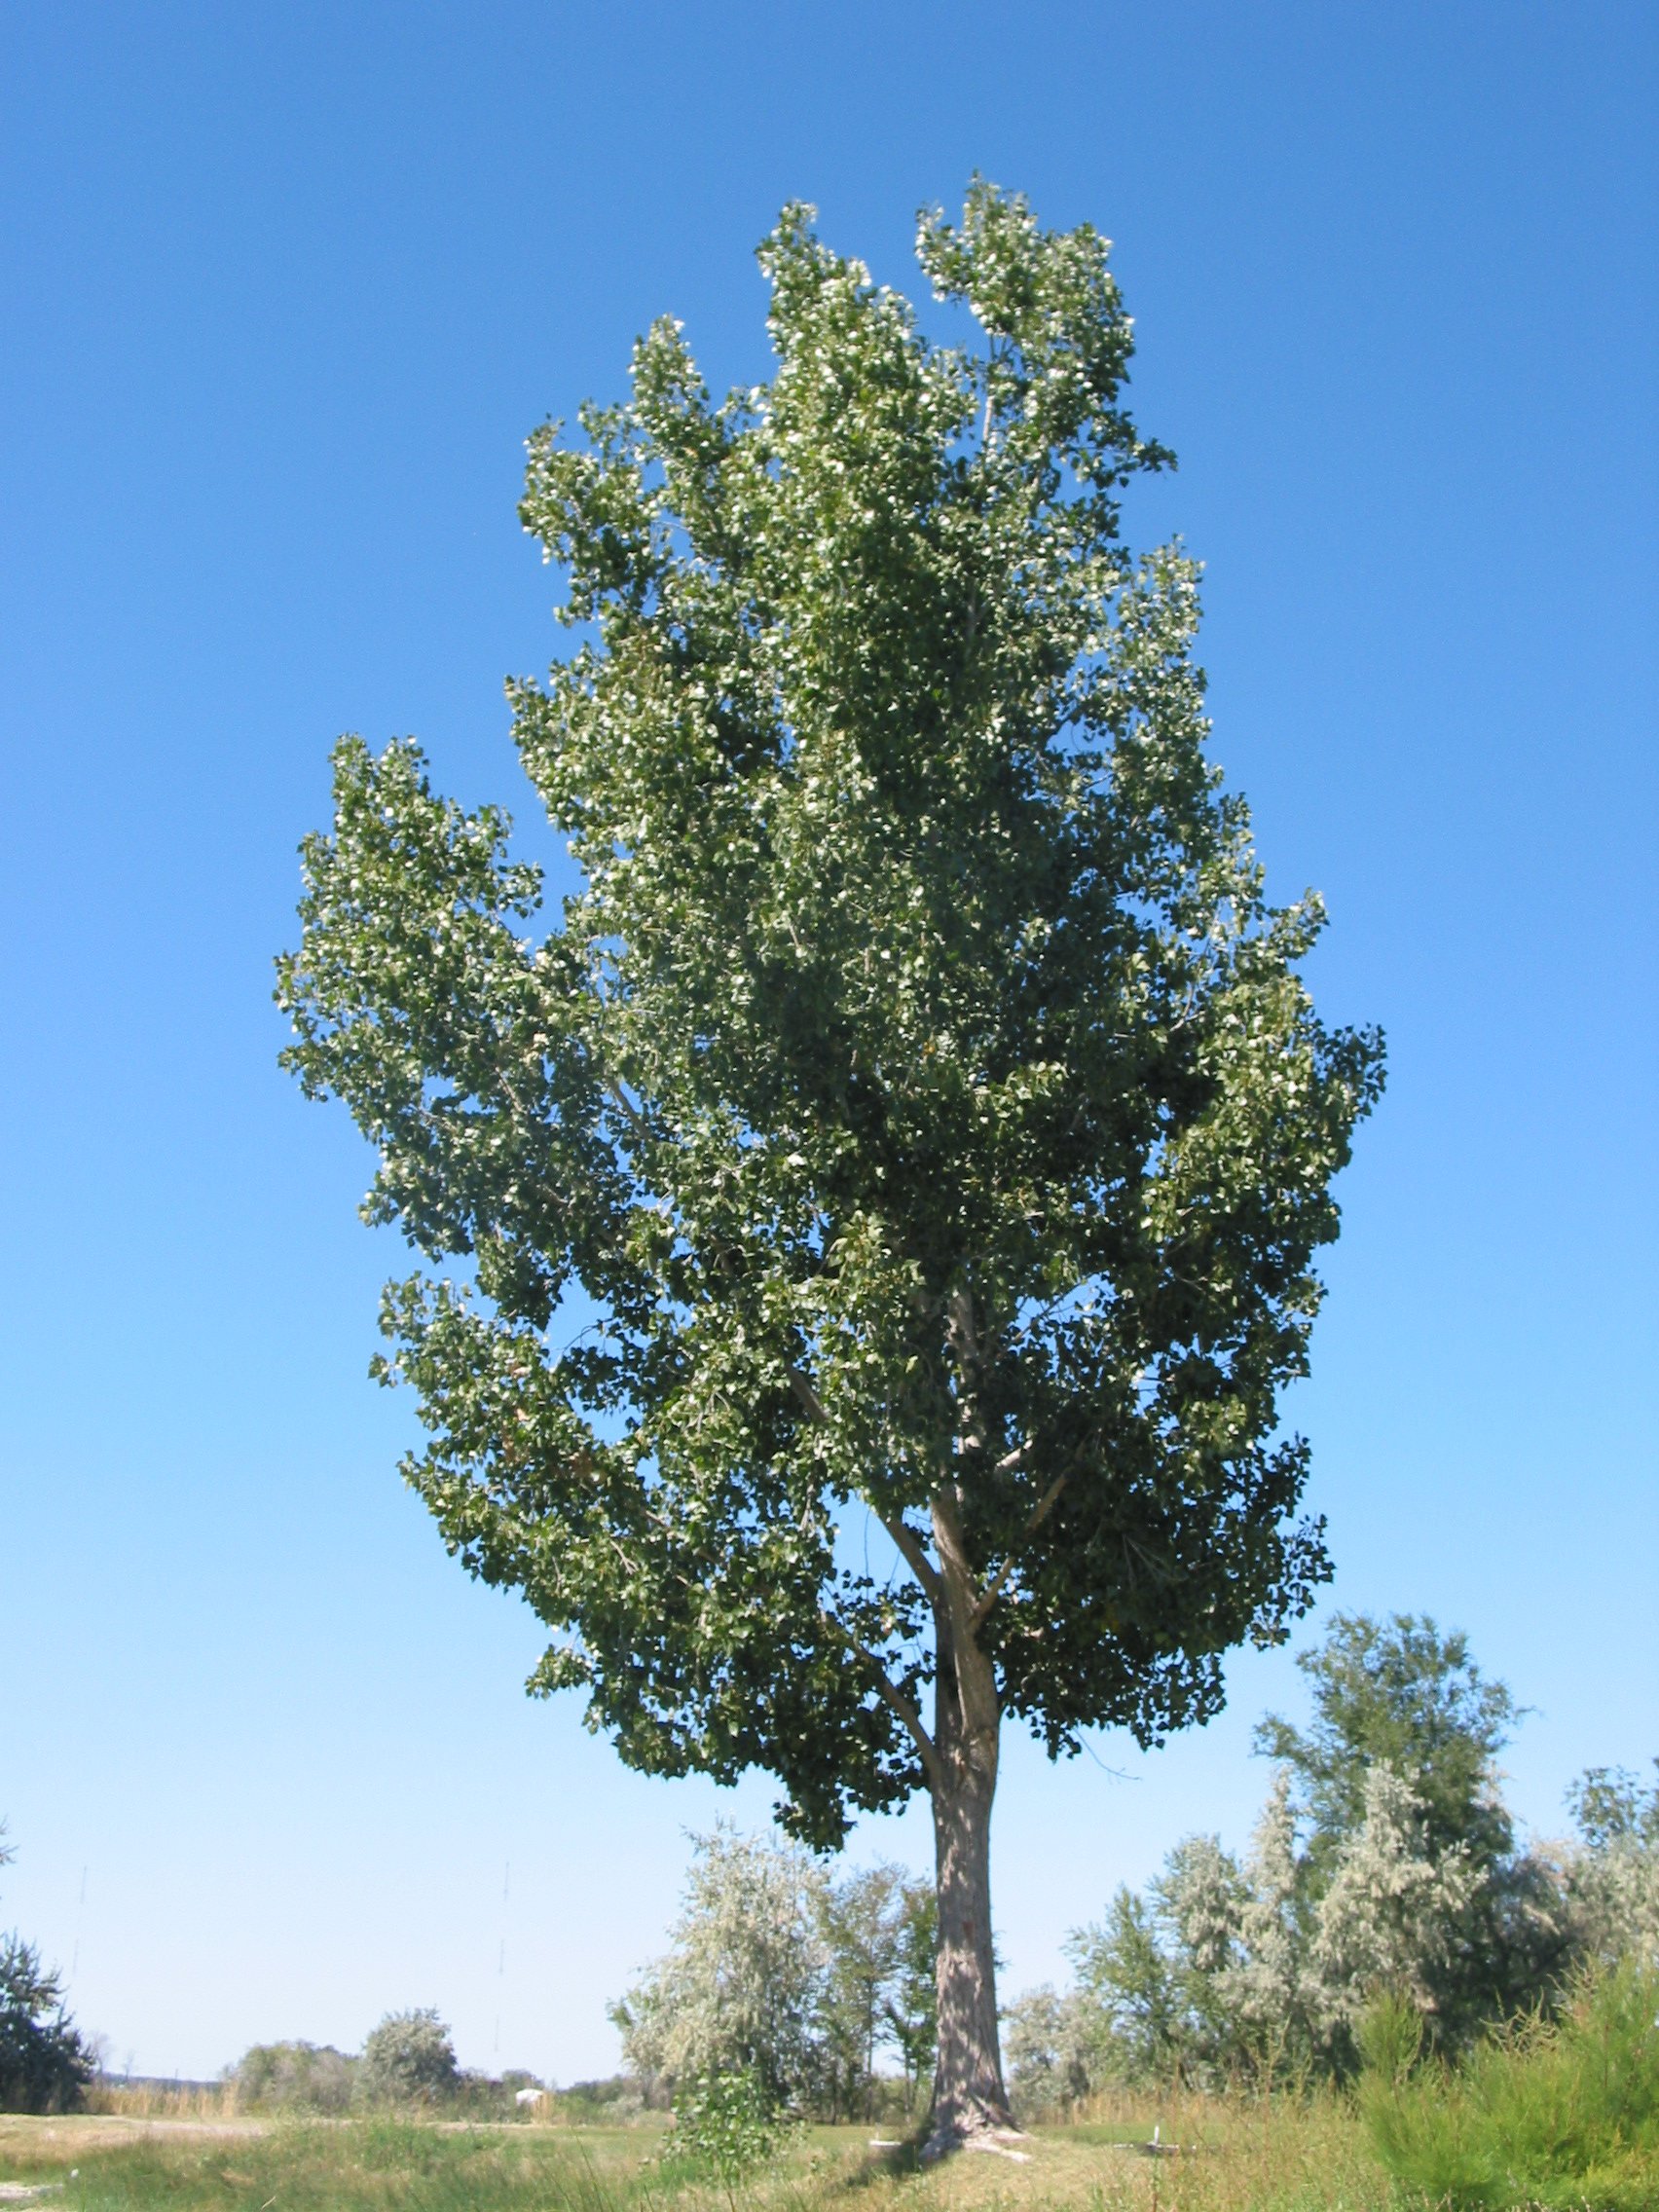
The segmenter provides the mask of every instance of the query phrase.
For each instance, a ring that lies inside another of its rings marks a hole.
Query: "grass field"
[[[25,2187],[56,2185],[37,2201],[52,2212],[732,2212],[719,2186],[668,2179],[655,2160],[662,2135],[648,2125],[612,2129],[366,2120],[136,2120],[92,2116],[48,2120],[0,2117],[0,2199]],[[1169,2099],[1155,2104],[1125,2098],[1089,2121],[1039,2131],[1021,2146],[1023,2159],[966,2154],[939,2169],[919,2173],[906,2152],[872,2147],[870,2127],[810,2128],[736,2197],[741,2212],[1384,2212],[1396,2202],[1348,2106],[1335,2099],[1263,2104]]]

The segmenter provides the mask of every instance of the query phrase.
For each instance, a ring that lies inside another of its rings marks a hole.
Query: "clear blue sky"
[[[357,2041],[388,2006],[439,2005],[468,2060],[579,2075],[612,2063],[603,2003],[661,1942],[694,1826],[771,1799],[630,1777],[571,1705],[524,1700],[535,1624],[456,1569],[393,1472],[409,1413],[366,1382],[377,1286],[401,1251],[353,1218],[369,1164],[342,1110],[309,1108],[278,1071],[269,960],[293,935],[297,839],[324,817],[331,737],[418,732],[449,790],[524,804],[499,685],[552,655],[552,583],[513,518],[522,438],[545,415],[616,390],[633,335],[670,309],[717,381],[763,374],[762,285],[749,254],[786,197],[817,201],[829,239],[905,286],[914,208],[957,197],[974,167],[1110,235],[1139,334],[1136,413],[1182,460],[1136,517],[1205,559],[1216,756],[1251,799],[1272,889],[1323,888],[1334,919],[1314,978],[1327,1014],[1386,1024],[1392,1083],[1343,1187],[1346,1225],[1296,1420],[1309,1435],[1340,1570],[1327,1606],[1432,1609],[1533,1708],[1509,1759],[1515,1804],[1545,1833],[1577,1768],[1659,1751],[1653,1269],[1657,18],[1645,5],[1183,0],[928,5],[199,4],[41,0],[0,11],[0,471],[4,899],[0,1801],[18,1850],[0,1906],[70,1967],[76,2010],[140,2070],[212,2071],[255,2038]],[[1109,1737],[1065,1768],[1011,1749],[995,1846],[1009,1989],[1055,1973],[1060,1936],[1196,1825],[1242,1841],[1267,1778],[1247,1753],[1255,1714],[1298,1700],[1288,1654],[1240,1662],[1226,1717],[1149,1759]],[[929,1857],[915,1817],[859,1831],[854,1853]]]

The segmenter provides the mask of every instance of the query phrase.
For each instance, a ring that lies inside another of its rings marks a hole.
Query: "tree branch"
[[[942,1592],[942,1583],[915,1531],[905,1523],[902,1515],[891,1517],[877,1510],[877,1517],[931,1601],[937,1601]],[[825,1422],[827,1416],[821,1400],[807,1376],[792,1364],[787,1370],[790,1384],[801,1406],[814,1420]]]
[[[991,1583],[975,1605],[971,1618],[971,1626],[977,1629],[988,1615],[1014,1570],[1018,1555],[1016,1551],[1011,1551]],[[1067,1483],[1069,1476],[1064,1472],[1054,1479],[1034,1510],[1021,1535],[1028,1537],[1041,1526]]]
[[[879,1664],[871,1660],[877,1692],[902,1720],[919,1751],[931,1787],[937,1789],[942,1786],[944,1779],[942,1763],[914,1705],[891,1680]]]
[[[918,1535],[903,1519],[902,1514],[894,1518],[878,1512],[877,1517],[913,1572],[919,1584],[930,1599],[937,1602],[942,1594],[943,1586],[940,1576],[929,1559]]]
[[[878,1659],[825,1608],[820,1606],[820,1618],[871,1672],[877,1693],[902,1721],[919,1752],[931,1788],[941,1788],[945,1777],[942,1762],[913,1702],[893,1682]]]
[[[814,1420],[824,1422],[828,1418],[821,1400],[807,1376],[791,1363],[786,1370],[792,1390],[803,1408]]]
[[[601,1077],[607,1094],[623,1115],[635,1136],[637,1142],[647,1142],[649,1133],[645,1124],[619,1082],[606,1074]]]

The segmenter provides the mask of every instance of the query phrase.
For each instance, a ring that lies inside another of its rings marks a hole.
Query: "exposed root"
[[[918,2154],[920,2164],[931,2165],[957,2152],[972,2152],[1000,2156],[1017,2162],[1030,2162],[1029,2154],[1011,2147],[1030,2140],[1025,2133],[1010,2123],[987,2119],[938,2124]]]
[[[1021,2131],[997,2129],[971,2134],[960,2143],[964,2152],[975,2152],[1000,2156],[1017,2162],[1030,2162],[1030,2154],[1010,2147],[1010,2141],[1026,2140]]]

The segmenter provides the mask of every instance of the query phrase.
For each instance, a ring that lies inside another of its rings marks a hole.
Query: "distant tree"
[[[923,2074],[932,2068],[937,2004],[936,1950],[937,1903],[933,1883],[919,1883],[891,1862],[879,1864],[824,1886],[819,1910],[826,1964],[819,2014],[830,2110],[835,2118],[876,2118],[883,2095],[877,2054],[892,2046],[902,2063],[907,2111]]]
[[[1144,1897],[1120,1887],[1102,1923],[1076,1931],[1066,1945],[1077,1974],[1078,2013],[1055,2015],[1067,2035],[1063,2094],[1069,2102],[1114,2076],[1135,2082],[1181,2079],[1200,2084],[1224,2076],[1235,2055],[1235,2033],[1228,1997],[1229,1978],[1239,1961],[1238,1925],[1244,1891],[1237,1867],[1213,1837],[1194,1836],[1177,1846]]]
[[[1218,2083],[1240,2075],[1350,2074],[1358,2061],[1358,2026],[1380,1991],[1410,2007],[1429,2044],[1449,2053],[1464,2048],[1484,2026],[1549,2000],[1574,1960],[1577,1923],[1560,1869],[1543,1854],[1518,1849],[1493,1762],[1517,1711],[1506,1687],[1482,1678],[1460,1635],[1444,1635],[1427,1619],[1337,1615],[1320,1644],[1298,1661],[1313,1684],[1314,1715],[1305,1732],[1272,1715],[1258,1729],[1257,1744],[1282,1761],[1242,1865],[1212,1837],[1188,1837],[1143,1895],[1120,1889],[1103,1922],[1071,1938],[1078,2000],[1104,2031],[1092,2037],[1072,2021],[1070,2095],[1115,2075]],[[1047,2048],[1058,2048],[1062,2014],[1050,2009]]]
[[[1312,1689],[1313,1716],[1306,1730],[1271,1714],[1256,1728],[1256,1750],[1290,1771],[1311,1867],[1325,1867],[1365,1820],[1369,1774],[1381,1762],[1406,1781],[1419,1804],[1432,1846],[1442,1851],[1463,1845],[1482,1862],[1501,1859],[1513,1846],[1512,1824],[1495,1785],[1495,1761],[1520,1714],[1507,1685],[1483,1677],[1460,1631],[1443,1633],[1431,1618],[1398,1613],[1385,1622],[1361,1614],[1334,1614],[1320,1641],[1296,1659]]]
[[[549,2092],[562,2115],[575,2124],[610,2123],[630,2120],[646,2109],[661,2109],[666,2102],[666,2084],[629,2073],[574,2083],[563,2089],[550,2088]]]
[[[1046,1983],[1021,1995],[1006,2010],[1005,2044],[1012,2080],[1021,2111],[1035,2120],[1062,2115],[1111,2081],[1127,2077],[1133,2070],[1124,2065],[1098,2005],[1081,1989],[1060,1994]]]
[[[931,2056],[934,1889],[884,1863],[836,1881],[796,1846],[721,1827],[698,1838],[669,1949],[611,2010],[631,2068],[679,2101],[679,2084],[743,2076],[776,2108],[831,2120],[874,2116],[885,2095],[877,2056],[896,2050],[903,2070],[907,2108]]]
[[[362,2101],[375,2104],[433,2105],[454,2096],[460,2084],[460,2074],[449,2029],[433,2008],[387,2014],[367,2037],[356,2071],[355,2091]]]
[[[797,204],[764,243],[776,374],[713,403],[675,322],[659,321],[636,347],[629,401],[580,412],[583,443],[536,433],[521,515],[571,581],[565,618],[584,634],[545,685],[514,686],[520,756],[584,878],[548,934],[523,934],[542,896],[537,869],[507,858],[505,817],[441,801],[413,744],[337,750],[334,835],[307,841],[303,945],[279,970],[304,1088],[344,1097],[382,1157],[368,1210],[467,1281],[409,1280],[387,1295],[387,1378],[413,1383],[432,1444],[406,1471],[473,1572],[520,1589],[557,1635],[535,1686],[581,1688],[630,1764],[657,1773],[772,1771],[792,1833],[834,1846],[854,1815],[931,1793],[939,1903],[935,2147],[1010,2120],[998,2046],[988,1846],[1002,1719],[1026,1722],[1056,1756],[1107,1724],[1149,1744],[1218,1710],[1229,1646],[1277,1641],[1328,1570],[1318,1527],[1296,1521],[1308,1454],[1277,1427],[1320,1298],[1312,1259],[1339,1229],[1329,1188],[1381,1084],[1377,1036],[1321,1026],[1298,972],[1323,925],[1318,899],[1270,907],[1243,808],[1206,759],[1195,567],[1168,546],[1136,561],[1118,539],[1122,487],[1169,460],[1122,408],[1132,335],[1096,231],[1043,232],[1023,200],[976,182],[960,227],[924,215],[917,255],[936,298],[977,321],[975,345],[933,344],[905,301],[823,245]],[[857,1566],[845,1534],[871,1526],[900,1577]]]
[[[0,1936],[0,2110],[40,2113],[68,2111],[78,2104],[96,2068],[93,2050],[67,2013],[60,1975],[43,1966],[38,1950],[15,1932]],[[0,1866],[10,1862],[16,1854],[4,1841],[5,1827],[0,1823]]]
[[[810,2103],[822,2089],[826,2068],[820,2021],[829,1961],[823,1930],[827,1883],[821,1868],[799,1848],[783,1848],[722,1826],[697,1838],[681,1912],[671,1933],[670,1949],[611,2009],[630,2068],[648,2079],[664,2077],[672,2083],[742,2076],[776,2109]]]
[[[318,2046],[303,2040],[251,2046],[227,2073],[240,2107],[276,2110],[308,2110],[332,2114],[346,2110],[351,2102],[358,2062],[330,2046]]]
[[[1398,1614],[1385,1621],[1340,1612],[1318,1644],[1297,1660],[1312,1688],[1314,1714],[1306,1731],[1269,1714],[1257,1730],[1258,1749],[1288,1768],[1306,1853],[1300,1878],[1309,1902],[1317,1902],[1335,1879],[1337,1860],[1352,1853],[1369,1823],[1374,1839],[1387,1821],[1376,1797],[1375,1770],[1384,1766],[1410,1799],[1414,1851],[1420,1862],[1446,1869],[1439,1893],[1444,1905],[1456,1890],[1464,1898],[1456,1926],[1446,1929],[1437,1961],[1422,1961],[1421,2000],[1437,2039],[1456,2047],[1490,2021],[1524,2009],[1551,1986],[1567,1966],[1571,1943],[1553,1868],[1541,1858],[1517,1847],[1512,1818],[1503,1800],[1496,1760],[1521,1714],[1506,1684],[1484,1677],[1461,1632],[1442,1632],[1429,1617]],[[1453,1872],[1454,1857],[1466,1868],[1466,1881]]]
[[[903,1922],[904,1874],[892,1864],[880,1864],[825,1887],[819,1907],[826,1967],[820,2012],[829,2103],[837,2119],[874,2118],[877,2045],[886,2040],[885,2007],[900,1971]]]
[[[902,2064],[906,2111],[913,2113],[922,2090],[934,2074],[938,2030],[937,2000],[938,1899],[935,1885],[910,1880],[903,1887],[896,1971],[882,2007],[887,2030]]]
[[[1659,1851],[1659,1780],[1645,1786],[1630,1769],[1597,1767],[1586,1770],[1568,1789],[1568,1802],[1577,1826],[1587,1845],[1594,1850],[1609,1850],[1623,1846]],[[1659,1774],[1658,1758],[1653,1763]]]
[[[1357,2060],[1356,2029],[1379,1991],[1404,1999],[1434,2031],[1441,2048],[1456,2050],[1487,2027],[1542,1994],[1536,1972],[1518,1976],[1495,1913],[1479,1909],[1512,1875],[1503,1862],[1482,1863],[1466,1845],[1443,1846],[1429,1806],[1407,1779],[1383,1762],[1370,1769],[1362,1821],[1344,1843],[1315,1904],[1307,1976],[1309,2002],[1326,2061],[1346,2074]]]
[[[37,2113],[69,2111],[77,2105],[96,2067],[92,2051],[66,2011],[59,1975],[43,1968],[38,1950],[15,1934],[0,1936],[0,2110]]]
[[[1636,1775],[1622,1768],[1598,1767],[1586,1771],[1568,1792],[1582,1847],[1567,1854],[1562,1871],[1570,1902],[1575,1941],[1590,1960],[1606,1964],[1632,1959],[1643,1970],[1659,1969],[1659,1782],[1644,1786]]]

